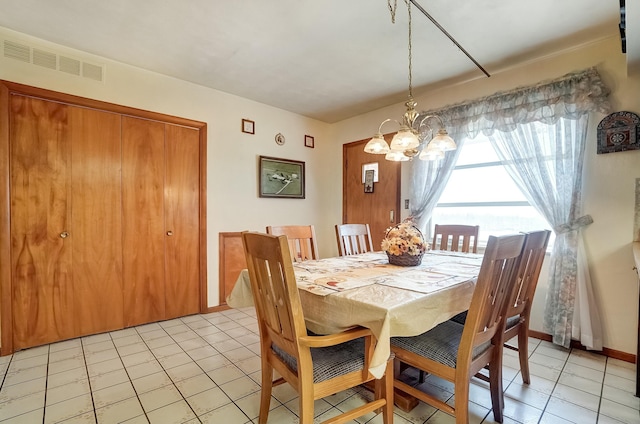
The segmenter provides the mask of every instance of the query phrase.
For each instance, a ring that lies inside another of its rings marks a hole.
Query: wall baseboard
[[[208,314],[211,313],[218,312],[231,309],[231,307],[225,304],[223,305],[216,306],[212,307],[209,307],[202,312],[200,313],[204,314]]]
[[[589,350],[578,341],[576,340],[572,340],[570,346],[572,348],[588,351],[598,354],[604,355],[608,357],[632,363],[636,363],[636,355],[604,347],[602,351],[597,351]],[[532,330],[529,330],[529,336],[535,338],[546,341],[552,342],[552,336],[548,334]]]

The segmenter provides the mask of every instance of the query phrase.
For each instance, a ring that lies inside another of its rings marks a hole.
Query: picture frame
[[[314,137],[309,135],[305,135],[304,140],[304,144],[305,146],[310,148],[314,148]]]
[[[255,122],[251,120],[247,119],[242,119],[242,122],[241,129],[243,133],[254,134],[255,134]]]
[[[378,172],[378,165],[377,161],[372,163],[367,163],[362,165],[362,183],[364,184],[366,180],[366,175],[367,171],[372,170],[373,172],[373,181],[374,183],[379,181]]]
[[[374,191],[374,171],[373,169],[369,169],[365,171],[364,192],[365,193],[373,193]]]
[[[265,156],[259,156],[259,197],[264,198],[284,198],[305,199],[305,162],[301,161],[278,158]]]

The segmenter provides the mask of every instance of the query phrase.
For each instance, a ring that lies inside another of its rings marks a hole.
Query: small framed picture
[[[374,189],[374,171],[373,169],[369,169],[365,171],[364,193],[373,193]]]
[[[292,198],[305,199],[305,163],[300,161],[263,156],[259,156],[259,197]]]
[[[307,147],[314,148],[314,137],[309,135],[305,135],[304,141],[304,145]]]
[[[251,134],[255,134],[255,125],[254,121],[246,119],[242,119],[242,132],[245,133]]]

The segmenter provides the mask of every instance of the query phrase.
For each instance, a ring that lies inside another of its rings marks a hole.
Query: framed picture
[[[242,119],[242,132],[244,133],[255,134],[255,125],[254,121],[246,119]]]
[[[366,175],[367,171],[372,170],[373,172],[373,182],[377,182],[379,181],[378,174],[378,163],[376,162],[374,163],[367,163],[362,165],[362,183],[364,184],[366,180]]]
[[[365,171],[364,192],[365,193],[373,193],[374,189],[374,171],[373,169],[369,169]]]
[[[305,199],[305,162],[292,160],[263,156],[259,156],[259,197],[290,198]]]
[[[305,135],[304,142],[304,143],[306,147],[314,148],[314,137],[309,135]]]

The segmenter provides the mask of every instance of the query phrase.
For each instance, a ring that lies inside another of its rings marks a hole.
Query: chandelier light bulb
[[[403,151],[393,151],[393,150],[386,154],[385,159],[387,160],[399,162],[402,161],[407,161],[411,158],[405,155]]]
[[[409,127],[402,126],[395,136],[393,137],[390,148],[393,151],[401,151],[418,147],[420,143],[418,138],[415,134]]]
[[[366,153],[377,154],[387,154],[390,150],[389,146],[384,139],[382,133],[377,133],[365,146],[364,150]]]
[[[435,144],[440,150],[445,151],[449,151],[454,150],[457,148],[456,144],[452,138],[448,135],[447,131],[442,127],[438,132],[436,136],[431,140],[429,144]]]

